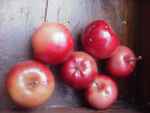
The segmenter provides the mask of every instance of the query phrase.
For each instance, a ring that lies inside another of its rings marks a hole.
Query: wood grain
[[[126,18],[125,17],[124,11],[126,10],[127,1],[125,0],[116,0],[112,2],[112,0],[89,0],[54,0],[49,0],[48,17],[48,21],[51,22],[58,22],[66,24],[71,30],[73,32],[74,36],[74,38],[78,38],[78,34],[82,32],[87,24],[94,20],[101,19],[108,21],[108,23],[110,23],[116,32],[119,34],[120,38],[125,38],[124,31],[124,26],[125,26],[124,22]]]
[[[45,0],[1,0],[0,7],[0,90],[1,88],[0,95],[0,99],[1,101],[0,108],[8,107],[14,105],[12,104],[11,104],[10,100],[6,94],[5,88],[4,85],[5,77],[8,70],[12,65],[20,61],[22,61],[31,58],[31,35],[37,25],[39,25],[43,20],[45,4]]]
[[[33,110],[25,110],[9,109],[4,109],[0,111],[0,113],[28,113],[26,112],[31,113],[144,113],[141,111],[139,111],[128,107],[128,108],[121,106],[118,107],[118,106],[105,110],[99,110],[89,109],[81,107],[68,107],[52,108],[39,109]]]

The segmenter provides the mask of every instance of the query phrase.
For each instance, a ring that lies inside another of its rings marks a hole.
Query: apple
[[[15,65],[10,69],[6,78],[6,84],[5,84],[9,95],[12,100],[18,105],[24,108],[33,108],[38,106],[42,104],[47,101],[49,97],[51,97],[52,94],[54,90],[55,84],[54,77],[51,71],[44,65],[36,61],[28,60],[26,61],[20,62]]]
[[[117,99],[118,93],[118,89],[116,84],[111,78],[106,75],[101,74],[97,74],[97,75],[94,81],[93,82],[86,91],[85,93],[85,97],[87,101],[93,108],[100,109],[106,109],[110,107],[111,107],[111,106]]]
[[[100,60],[109,58],[117,47],[120,45],[120,41],[118,35],[115,33],[111,27],[106,21],[102,20],[96,20],[91,23],[86,27],[84,33],[83,31],[82,42],[83,46],[86,51],[90,54],[96,58]]]
[[[73,49],[74,44],[72,35],[68,28],[64,25],[59,23],[44,23],[39,27],[38,27],[36,31],[33,33],[32,40],[32,44],[34,55],[34,57],[38,60],[48,64],[58,64],[62,63],[68,58],[71,53]]]
[[[134,70],[136,66],[136,62],[142,58],[140,55],[138,58],[137,58],[134,53],[131,49],[125,46],[122,46],[122,45],[118,47],[115,51],[112,56],[107,62],[107,66],[106,66],[109,73],[114,76],[119,77],[127,77],[131,75]]]
[[[63,79],[65,82],[66,83],[72,87],[78,90],[82,90],[88,87],[89,84],[94,80],[95,74],[96,72],[97,74],[97,65],[95,61],[91,56],[84,52],[78,51],[77,52],[73,52],[72,54],[64,64],[62,67],[61,71],[61,75]]]

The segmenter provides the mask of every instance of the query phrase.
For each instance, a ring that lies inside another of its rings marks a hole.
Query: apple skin
[[[28,60],[26,61],[25,61],[18,63],[11,68],[8,73],[6,79],[6,88],[11,99],[19,106],[23,108],[32,108],[37,107],[47,101],[52,94],[54,90],[55,85],[55,81],[52,73],[46,66],[36,61]]]
[[[68,57],[71,53],[73,49],[74,44],[72,35],[68,28],[64,25],[59,23],[44,23],[39,27],[38,27],[36,31],[33,33],[32,40],[32,44],[34,55],[34,56],[36,59],[48,64],[60,64],[64,62]]]
[[[83,46],[86,51],[90,54],[96,58],[100,60],[109,58],[112,54],[115,49],[120,45],[120,41],[118,36],[117,35],[113,30],[109,24],[108,26],[108,23],[106,21],[102,20],[96,20],[91,23],[86,27],[84,33],[83,31],[82,42]]]
[[[112,56],[108,61],[107,64],[107,69],[110,74],[116,77],[129,77],[132,73],[134,70],[136,65],[137,59],[135,55],[131,49],[125,46],[119,46],[115,51]]]
[[[98,69],[97,70],[97,65],[95,61],[91,56],[84,52],[76,51],[78,52],[73,52],[71,56],[69,58],[64,64],[62,67],[61,72],[62,79],[66,82],[64,83],[66,83],[72,87],[78,90],[82,90],[87,88],[89,84],[93,81],[95,77],[95,73],[97,73]]]
[[[85,93],[85,97],[87,101],[89,104],[90,105],[94,108],[97,109],[106,109],[110,107],[111,107],[112,104],[117,100],[118,94],[118,89],[116,84],[111,78],[106,75],[101,74],[97,74],[97,76],[93,82],[86,91]]]

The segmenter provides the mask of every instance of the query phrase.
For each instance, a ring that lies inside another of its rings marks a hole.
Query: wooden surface
[[[144,103],[148,103],[147,104],[150,108],[150,78],[149,74],[150,62],[150,51],[149,53],[150,47],[150,43],[149,45],[150,40],[149,35],[150,37],[150,28],[149,30],[150,24],[150,12],[149,14],[150,8],[150,1],[148,0],[143,0],[142,2],[141,0],[140,11],[139,9],[140,15],[139,14],[140,19],[139,34],[140,38],[138,42],[139,47],[139,51],[143,58],[143,62],[142,60],[141,65],[138,70],[139,78],[139,82],[138,80],[139,84],[138,82],[140,89],[140,96],[142,96],[142,101],[144,101]]]
[[[0,113],[150,113],[148,112],[135,109],[132,108],[128,106],[129,107],[125,106],[113,106],[112,108],[105,110],[94,110],[90,108],[86,109],[88,108],[80,107],[68,107],[52,108],[47,107],[40,109],[29,110],[9,109],[4,109],[0,111]]]
[[[0,109],[8,109],[16,107],[10,100],[6,93],[4,85],[5,76],[9,68],[14,64],[20,61],[33,58],[32,57],[31,40],[31,36],[36,27],[37,27],[43,22],[45,13],[46,0],[1,0],[0,7],[0,85],[0,101],[1,101],[0,105]],[[135,17],[136,13],[137,5],[138,4],[136,0],[48,0],[47,21],[52,22],[59,22],[67,25],[72,32],[77,45],[80,38],[81,34],[87,24],[94,20],[99,19],[104,19],[110,23],[110,24],[120,37],[122,43],[131,47],[134,48],[136,32],[136,24]],[[63,83],[63,82],[59,77],[58,66],[55,70],[52,66],[51,68],[55,74],[56,80],[56,89],[51,99],[49,99],[47,103],[40,107],[41,109],[45,107],[56,107],[77,106],[83,106],[84,99],[81,93],[75,91]],[[135,77],[130,80],[117,80],[119,85],[120,93],[120,98],[122,99],[127,98],[132,101],[136,98],[134,92],[137,86]],[[80,49],[76,45],[76,50]],[[40,113],[40,111],[35,111],[35,113]],[[112,113],[120,113],[118,112],[109,112]],[[5,113],[10,112],[4,110]],[[47,113],[47,111],[43,111],[43,113]],[[64,112],[62,109],[62,113]]]
[[[52,109],[42,110],[44,109],[33,111],[18,111],[6,110],[2,110],[1,113],[27,113],[25,112],[34,113],[142,113],[144,112],[133,111],[135,110],[120,109],[113,110],[101,111],[90,111],[86,109],[72,108],[67,108],[69,109],[65,108],[67,109],[63,108],[54,108],[56,109]]]
[[[0,7],[0,90],[1,88],[0,95],[0,99],[1,101],[0,108],[8,107],[12,105],[10,101],[10,100],[6,94],[6,91],[4,85],[5,76],[9,68],[14,64],[19,61],[22,61],[27,59],[30,58],[31,54],[31,35],[36,26],[42,22],[44,15],[45,1],[43,0],[1,0]],[[36,17],[35,15],[36,13]]]

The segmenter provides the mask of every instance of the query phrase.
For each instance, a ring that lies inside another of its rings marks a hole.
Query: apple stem
[[[134,57],[128,58],[126,58],[126,61],[130,63],[131,62],[136,62],[142,60],[142,56],[139,56],[135,58]]]
[[[138,62],[140,60],[142,60],[142,56],[138,56],[137,58]]]

